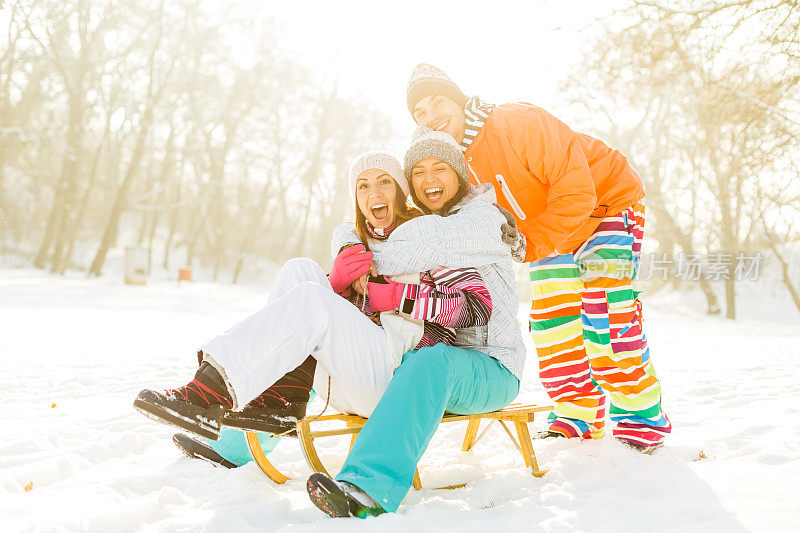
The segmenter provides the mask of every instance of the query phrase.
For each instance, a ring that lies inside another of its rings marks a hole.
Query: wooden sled
[[[484,435],[494,422],[498,421],[522,456],[525,466],[531,468],[532,475],[542,477],[548,470],[539,470],[527,424],[534,420],[535,413],[552,411],[552,406],[543,406],[512,404],[499,411],[472,415],[461,415],[445,414],[441,423],[468,421],[466,432],[462,446],[462,451],[469,451]],[[297,432],[304,455],[310,467],[316,472],[330,475],[317,454],[314,444],[316,438],[351,434],[350,447],[352,447],[357,435],[368,419],[356,415],[344,414],[334,414],[303,419],[297,423]],[[279,484],[285,483],[289,478],[276,469],[262,451],[255,433],[247,432],[246,439],[251,452],[257,464],[272,480]],[[345,427],[319,431],[312,431],[311,422],[339,421],[345,423]],[[413,487],[418,490],[422,487],[418,471],[414,472]],[[478,436],[481,423],[485,419],[491,421]],[[437,488],[450,489],[464,487],[465,483]],[[514,423],[516,438],[506,423]]]
[[[277,484],[283,484],[290,479],[275,468],[264,453],[258,440],[257,434],[253,432],[247,431],[245,434],[246,441],[251,454],[256,462],[264,473]]]

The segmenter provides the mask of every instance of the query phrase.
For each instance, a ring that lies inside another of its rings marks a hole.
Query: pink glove
[[[339,253],[335,259],[328,277],[330,283],[334,291],[339,294],[343,293],[354,281],[368,272],[372,265],[372,260],[373,256],[372,252],[365,251],[365,247],[361,244],[357,244],[346,248]]]
[[[395,282],[382,276],[378,278],[385,282],[367,282],[367,291],[370,308],[375,312],[394,310],[399,308],[406,285],[406,284]]]

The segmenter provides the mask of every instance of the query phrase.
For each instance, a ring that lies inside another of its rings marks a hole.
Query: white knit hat
[[[407,180],[411,181],[411,171],[414,165],[423,159],[430,158],[436,158],[448,164],[465,183],[470,183],[467,174],[467,166],[459,145],[450,134],[423,126],[419,126],[415,131],[411,145],[406,152],[404,160],[405,174]]]
[[[355,198],[356,185],[356,181],[359,175],[365,171],[371,169],[379,169],[384,171],[391,176],[400,187],[406,198],[409,194],[409,185],[400,163],[398,159],[387,151],[370,151],[359,156],[352,162],[349,180],[351,194],[351,198]]]

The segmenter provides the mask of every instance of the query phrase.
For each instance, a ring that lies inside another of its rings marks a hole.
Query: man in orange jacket
[[[530,325],[538,356],[542,383],[555,404],[546,436],[590,439],[604,436],[605,392],[611,397],[610,413],[616,438],[644,452],[659,447],[672,427],[661,407],[661,388],[654,371],[641,321],[641,303],[632,287],[640,253],[644,225],[643,182],[621,153],[598,139],[577,132],[539,107],[524,102],[493,106],[475,97],[469,99],[443,71],[425,63],[416,66],[408,83],[407,105],[416,123],[449,133],[462,146],[473,184],[492,183],[497,191],[499,204],[512,213],[519,233],[511,249],[516,260],[529,263],[533,294]],[[437,194],[436,186],[430,186],[430,194]]]

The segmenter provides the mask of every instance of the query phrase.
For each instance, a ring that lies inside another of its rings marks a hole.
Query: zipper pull
[[[501,190],[505,196],[514,212],[520,220],[526,220],[526,215],[516,200],[506,182],[502,174],[496,174],[496,179],[500,186]]]

